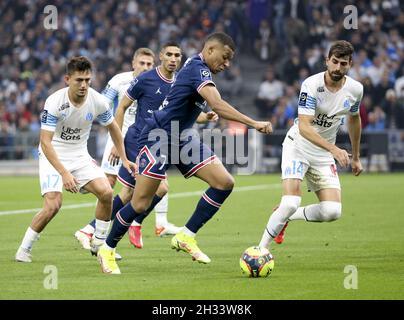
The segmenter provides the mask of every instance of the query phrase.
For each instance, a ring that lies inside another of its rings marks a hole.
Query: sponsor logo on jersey
[[[62,111],[70,107],[69,103],[67,102],[65,103],[58,108],[58,111]]]
[[[301,106],[306,106],[307,98],[307,93],[305,92],[301,92],[299,99],[299,101],[298,105]]]
[[[42,112],[41,122],[45,124],[47,122],[48,112],[49,111],[45,110]]]
[[[344,103],[344,107],[345,109],[349,109],[350,108],[350,104],[349,100],[345,100]]]
[[[161,90],[160,92],[160,86],[155,93],[156,94],[162,94]]]
[[[202,81],[211,80],[211,75],[209,70],[205,69],[202,69],[200,70],[201,78]]]
[[[317,92],[325,92],[325,90],[323,86],[321,86],[317,88]]]
[[[313,121],[313,123],[319,126],[326,128],[328,128],[332,126],[335,115],[329,116],[326,114],[318,114],[316,118]]]
[[[81,137],[80,136],[81,128],[72,128],[63,126],[62,129],[61,135],[61,139],[68,141],[71,140],[80,140]]]
[[[331,164],[330,167],[331,171],[333,175],[334,176],[338,176],[337,167],[335,164]]]
[[[92,121],[93,119],[93,114],[89,112],[89,114],[88,112],[85,119],[88,121]]]

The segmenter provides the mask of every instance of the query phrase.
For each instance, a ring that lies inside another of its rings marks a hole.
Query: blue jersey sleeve
[[[126,95],[130,100],[135,101],[133,100],[138,100],[140,96],[141,96],[143,92],[143,88],[141,82],[136,76],[130,83],[130,85],[126,92]]]
[[[195,90],[198,92],[207,84],[211,84],[215,85],[213,81],[211,73],[209,69],[206,65],[201,64],[197,63],[193,68],[191,75],[191,83]]]

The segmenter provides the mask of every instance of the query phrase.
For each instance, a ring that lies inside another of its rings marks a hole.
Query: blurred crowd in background
[[[364,84],[365,93],[360,110],[364,130],[404,129],[404,1],[396,0],[351,1],[358,13],[358,29],[347,29],[343,23],[349,13],[344,13],[345,1],[319,0],[257,0],[235,1],[213,0],[130,0],[80,1],[2,0],[0,7],[0,146],[16,145],[14,132],[31,132],[33,137],[37,137],[40,127],[39,116],[46,98],[56,90],[65,86],[63,79],[67,58],[76,55],[85,55],[91,59],[95,67],[92,87],[100,92],[115,73],[132,70],[130,63],[134,50],[140,47],[148,47],[155,51],[159,51],[159,46],[169,40],[175,40],[181,45],[185,58],[199,52],[205,36],[214,31],[224,31],[233,37],[238,47],[237,56],[253,58],[261,67],[263,79],[257,79],[256,89],[246,86],[249,70],[248,65],[235,64],[217,78],[217,84],[227,99],[237,99],[241,96],[250,100],[251,112],[261,118],[270,118],[276,129],[289,128],[297,114],[297,99],[302,81],[310,75],[324,70],[324,57],[333,41],[339,39],[351,41],[356,50],[350,75]],[[44,29],[44,8],[51,4],[58,9],[58,30]],[[0,159],[5,159],[9,155],[2,153]]]

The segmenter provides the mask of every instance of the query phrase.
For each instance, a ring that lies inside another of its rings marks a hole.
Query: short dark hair
[[[70,58],[66,66],[66,74],[69,75],[73,74],[76,71],[82,72],[87,70],[91,71],[92,69],[92,65],[90,61],[87,57],[81,56],[76,56],[71,58]]]
[[[234,50],[235,52],[236,48],[235,44],[232,38],[227,34],[223,32],[216,32],[207,36],[205,40],[205,44],[210,41],[212,41],[214,40],[219,42],[224,45],[226,45],[230,47],[233,52]]]
[[[164,43],[161,47],[160,51],[161,51],[166,48],[169,47],[175,47],[180,48],[180,45],[175,41],[168,41]]]
[[[354,51],[354,48],[350,42],[344,40],[341,40],[334,42],[330,48],[328,55],[328,59],[329,58],[333,55],[338,58],[343,58],[341,57],[349,56],[349,60],[352,60],[352,55]]]

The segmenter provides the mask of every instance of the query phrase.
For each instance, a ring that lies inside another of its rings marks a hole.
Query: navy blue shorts
[[[208,146],[204,144],[198,139],[192,139],[189,141],[175,146],[175,144],[168,144],[162,145],[161,143],[153,141],[147,142],[139,151],[137,161],[139,172],[141,174],[155,179],[162,180],[166,179],[166,171],[171,165],[175,165],[186,179],[194,175],[197,171],[218,158]]]

